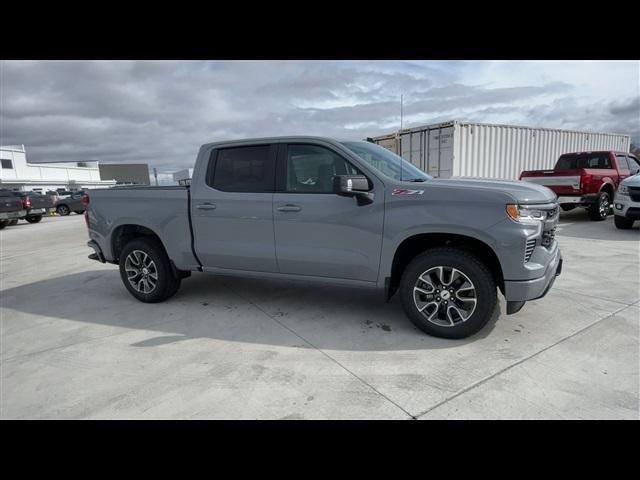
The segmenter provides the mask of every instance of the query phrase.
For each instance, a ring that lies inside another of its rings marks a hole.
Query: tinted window
[[[275,164],[270,154],[270,145],[231,148],[218,150],[212,179],[211,175],[207,182],[211,186],[222,191],[243,192],[267,192],[274,191]]]
[[[2,169],[11,169],[13,168],[12,164],[12,160],[8,159],[2,159],[1,161],[1,165]]]
[[[604,169],[611,168],[611,161],[608,153],[599,153],[597,154],[565,155],[562,155],[557,162],[556,169],[578,169],[582,168],[597,169]]]
[[[333,176],[338,175],[356,175],[361,173],[342,157],[330,150],[321,146],[298,144],[292,144],[287,147],[286,176],[286,191],[302,193],[333,193]]]
[[[629,168],[626,157],[623,155],[616,155],[616,159],[618,163],[618,168],[621,170],[628,170]]]

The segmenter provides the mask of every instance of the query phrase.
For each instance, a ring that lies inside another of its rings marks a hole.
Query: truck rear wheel
[[[42,219],[42,215],[38,215],[36,216],[28,216],[24,219],[28,222],[31,223],[37,223],[41,221]]]
[[[119,263],[121,278],[125,286],[134,297],[143,302],[148,303],[160,302],[169,298],[175,294],[179,288],[181,280],[175,276],[168,257],[163,247],[158,240],[151,238],[140,238],[128,242],[120,254]]]
[[[598,196],[595,202],[589,206],[587,210],[590,219],[594,221],[601,221],[606,219],[609,214],[611,206],[611,201],[608,193],[603,191]]]
[[[429,250],[415,257],[409,264],[403,274],[400,286],[401,301],[406,314],[417,327],[428,334],[439,337],[456,339],[468,337],[482,329],[492,317],[497,304],[496,282],[486,265],[474,255],[463,249],[450,247],[442,247]]]

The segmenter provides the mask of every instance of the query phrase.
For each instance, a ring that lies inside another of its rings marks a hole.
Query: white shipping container
[[[452,121],[444,123],[417,127],[403,130],[397,134],[391,134],[372,138],[374,142],[398,154],[419,168],[435,177],[448,178],[452,176],[517,179],[523,170],[552,169],[561,154],[572,152],[606,150],[612,150],[628,152],[630,147],[630,136],[621,134],[585,132],[543,128]]]

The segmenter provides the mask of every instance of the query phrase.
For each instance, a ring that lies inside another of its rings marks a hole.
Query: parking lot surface
[[[159,304],[140,304],[123,288],[117,267],[88,260],[86,227],[82,216],[44,218],[40,224],[21,223],[0,232],[1,348],[0,416],[4,419],[165,419],[465,419],[469,418],[552,419],[639,419],[640,229],[618,231],[611,220],[590,223],[583,210],[562,213],[558,236],[565,261],[563,272],[546,298],[528,303],[518,315],[506,316],[502,297],[500,315],[477,335],[460,341],[432,338],[417,330],[404,315],[397,297],[387,304],[375,291],[298,282],[218,277],[195,273],[172,300]]]

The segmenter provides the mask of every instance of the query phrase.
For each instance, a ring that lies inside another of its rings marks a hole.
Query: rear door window
[[[275,179],[275,147],[264,145],[228,148],[217,150],[215,161],[210,164],[206,184],[218,190],[232,192],[273,192]]]

